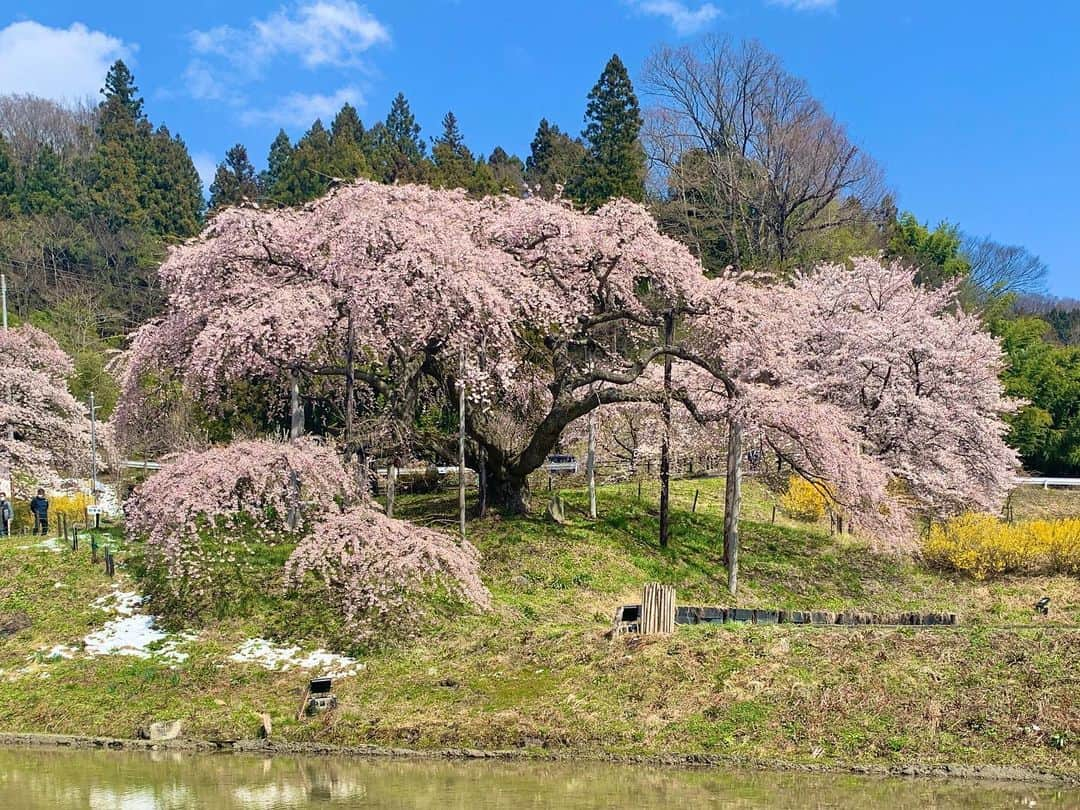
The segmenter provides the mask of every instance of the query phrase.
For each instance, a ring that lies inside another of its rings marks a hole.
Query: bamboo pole
[[[656,583],[647,583],[643,589],[640,622],[640,631],[642,635],[659,634],[670,634],[674,632],[675,609],[675,586]]]

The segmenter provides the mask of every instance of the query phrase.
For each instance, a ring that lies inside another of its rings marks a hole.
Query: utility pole
[[[7,332],[8,328],[7,297],[7,292],[6,275],[0,273],[0,301],[2,301],[2,323],[3,331]]]

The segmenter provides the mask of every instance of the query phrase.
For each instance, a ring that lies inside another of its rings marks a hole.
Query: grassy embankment
[[[632,485],[601,489],[599,521],[586,519],[582,492],[569,492],[570,523],[559,528],[538,517],[508,520],[495,517],[469,524],[495,601],[492,612],[447,622],[420,639],[365,657],[365,671],[336,685],[341,707],[335,714],[297,723],[294,718],[305,673],[277,673],[227,660],[241,641],[282,625],[280,619],[230,619],[197,629],[200,637],[182,647],[191,656],[181,664],[113,655],[50,660],[42,654],[57,644],[74,644],[110,617],[90,603],[113,586],[88,560],[89,550],[56,553],[27,548],[20,537],[0,542],[0,619],[24,612],[31,624],[0,641],[0,730],[131,736],[153,719],[181,718],[192,737],[233,739],[254,736],[260,711],[273,716],[275,737],[285,740],[415,747],[525,748],[598,754],[709,753],[757,762],[1014,764],[1080,774],[1080,580],[1066,577],[1008,578],[985,584],[925,570],[909,560],[874,554],[856,539],[830,537],[823,527],[769,520],[772,502],[752,481],[747,488],[739,604],[750,607],[957,611],[963,624],[954,629],[755,627],[741,625],[680,627],[672,637],[604,639],[615,606],[636,599],[643,581],[676,582],[680,604],[728,604],[719,553],[722,480],[676,481],[672,547],[656,548],[655,490],[639,501]],[[453,515],[454,496],[399,499],[402,515],[424,522]],[[1018,517],[1053,509],[1080,512],[1061,493],[1020,492],[1013,506]],[[1050,616],[1036,616],[1031,605],[1044,594],[1052,597]],[[696,514],[689,512],[694,489],[702,490]],[[132,588],[121,565],[119,584]]]

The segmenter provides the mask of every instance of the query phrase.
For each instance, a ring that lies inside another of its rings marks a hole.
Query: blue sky
[[[856,140],[881,162],[903,208],[932,223],[947,218],[972,233],[1027,247],[1049,263],[1051,293],[1080,297],[1080,264],[1072,241],[1080,227],[1080,56],[1080,4],[909,0],[902,4],[860,0],[587,0],[526,3],[486,0],[404,0],[357,3],[346,0],[127,2],[5,0],[0,16],[0,92],[30,92],[60,98],[94,94],[101,85],[105,66],[121,55],[136,74],[150,117],[184,136],[204,177],[231,144],[242,141],[259,165],[279,125],[297,138],[315,118],[352,101],[367,122],[383,118],[396,91],[404,90],[427,136],[437,134],[442,114],[453,108],[471,147],[488,153],[496,144],[524,156],[539,118],[545,117],[574,132],[580,131],[586,95],[610,54],[617,51],[635,75],[652,49],[663,43],[679,44],[709,32],[759,39],[805,79]]]

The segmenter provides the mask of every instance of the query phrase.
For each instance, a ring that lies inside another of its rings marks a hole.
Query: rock
[[[555,495],[551,500],[547,508],[547,514],[550,519],[557,524],[562,525],[566,523],[565,510],[565,506],[561,496]]]
[[[10,636],[22,630],[31,626],[31,621],[28,615],[23,612],[18,612],[14,613],[0,615],[0,637],[5,637]]]
[[[178,720],[172,721],[155,722],[150,724],[147,737],[151,741],[163,741],[176,739],[181,735],[182,729],[182,722]]]

